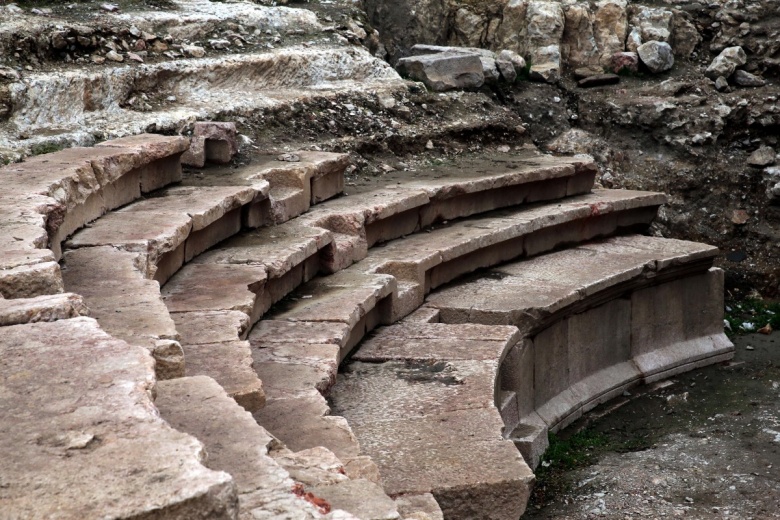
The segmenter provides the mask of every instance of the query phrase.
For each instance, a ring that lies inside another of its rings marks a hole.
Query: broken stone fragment
[[[611,58],[609,68],[614,74],[618,74],[621,72],[630,72],[634,73],[638,72],[639,62],[639,57],[637,53],[633,52],[617,52]]]
[[[776,160],[776,154],[774,149],[768,146],[762,146],[753,152],[749,157],[747,161],[749,165],[756,167],[763,167],[773,165]]]
[[[671,46],[667,43],[653,40],[645,43],[637,48],[637,53],[642,62],[646,65],[651,72],[658,73],[670,70],[674,64],[674,58]]]
[[[758,87],[763,86],[767,83],[764,79],[759,76],[750,73],[743,70],[738,70],[734,72],[733,81],[738,85],[744,87]]]
[[[514,67],[516,74],[518,75],[522,74],[526,67],[526,60],[521,56],[515,52],[510,50],[503,50],[497,55],[497,60],[502,61],[507,61],[511,63]]]
[[[120,54],[115,51],[112,50],[107,53],[105,57],[109,60],[116,62],[122,62],[124,61],[124,57]]]
[[[718,91],[722,92],[726,92],[730,91],[730,87],[726,78],[722,76],[719,76],[715,81],[715,86]]]
[[[587,88],[607,85],[611,85],[619,83],[620,79],[619,75],[613,74],[600,74],[598,75],[594,75],[583,79],[578,82],[578,86],[582,88]]]
[[[500,60],[496,60],[495,63],[498,70],[500,74],[502,79],[506,82],[511,84],[515,82],[517,78],[517,72],[513,63],[509,61]]]
[[[574,70],[574,77],[577,81],[588,77],[598,75],[603,72],[599,70],[594,68],[585,67],[581,67]]]
[[[237,137],[237,132],[235,123],[223,122],[199,122],[194,124],[194,136],[205,138],[205,143],[204,147],[205,153],[205,159],[210,162],[221,164],[226,164],[230,162],[238,150]]]
[[[485,80],[482,62],[479,55],[473,54],[449,53],[441,53],[407,57],[398,61],[397,70],[412,79],[423,82],[429,89],[436,91],[444,91],[456,89],[470,89],[482,87]]]
[[[190,141],[190,148],[182,155],[181,160],[182,164],[190,167],[203,168],[206,162],[205,147],[206,139],[201,136],[193,136]]]
[[[199,46],[193,45],[182,45],[181,50],[186,54],[192,57],[197,58],[202,58],[207,54],[204,48]]]
[[[747,57],[742,47],[736,46],[724,49],[711,63],[705,71],[705,75],[711,79],[716,79],[721,76],[728,78],[734,73],[737,67],[745,65],[747,61]]]

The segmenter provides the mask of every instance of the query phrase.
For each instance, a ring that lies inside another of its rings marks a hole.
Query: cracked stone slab
[[[0,503],[4,512],[16,517],[138,518],[152,514],[175,518],[236,518],[237,498],[235,484],[227,473],[206,469],[200,462],[206,457],[202,444],[192,437],[174,430],[159,417],[150,399],[155,385],[152,359],[145,351],[113,338],[101,330],[95,320],[83,317],[47,323],[38,323],[5,327],[0,341],[2,385],[0,392],[0,431],[4,440],[0,445],[3,461]]]

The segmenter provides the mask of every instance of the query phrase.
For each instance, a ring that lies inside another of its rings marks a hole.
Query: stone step
[[[528,151],[507,157],[506,162],[496,161],[495,168],[487,172],[467,167],[433,171],[411,177],[404,173],[385,176],[384,186],[359,191],[349,196],[316,207],[300,219],[305,223],[330,230],[335,234],[333,250],[323,267],[330,272],[338,271],[365,257],[367,250],[377,244],[415,233],[440,222],[471,216],[497,209],[543,201],[549,201],[587,193],[592,189],[597,169],[589,156],[551,157]]]
[[[160,418],[152,402],[155,384],[152,358],[142,349],[113,338],[101,330],[94,319],[81,317],[46,323],[36,323],[3,327],[0,336],[0,377],[4,384],[0,396],[0,457],[3,461],[0,509],[8,518],[206,518],[233,519],[237,513],[236,485],[228,474],[203,467],[204,448],[195,438],[174,430]]]
[[[219,187],[176,187],[158,191],[153,196],[106,215],[87,228],[80,231],[67,241],[66,246],[71,249],[87,247],[110,246],[127,251],[142,253],[147,256],[145,275],[164,284],[185,263],[216,244],[240,231],[242,223],[242,212],[247,206],[265,198],[265,193],[252,187],[223,186]]]
[[[547,431],[557,431],[599,404],[619,395],[633,385],[652,382],[697,367],[732,358],[733,346],[723,333],[723,272],[711,268],[717,248],[689,242],[633,235],[606,239],[498,267],[458,282],[429,296],[425,307],[434,309],[441,322],[517,326],[527,340],[516,345],[508,354],[501,367],[502,413],[510,435],[534,468],[546,447]]]
[[[503,423],[494,403],[497,392],[498,370],[503,356],[520,338],[519,330],[509,326],[461,325],[405,323],[381,328],[360,347],[342,373],[330,396],[335,412],[346,418],[365,452],[378,464],[387,492],[391,495],[433,493],[447,519],[491,518],[515,520],[523,514],[535,477],[512,442],[502,438]]]
[[[90,37],[94,34],[109,38],[113,35],[123,36],[132,43],[136,42],[134,34],[127,35],[128,30],[139,30],[147,35],[139,35],[151,45],[148,35],[156,36],[155,40],[162,41],[164,35],[170,35],[176,40],[204,41],[214,38],[214,33],[223,30],[227,24],[237,24],[262,34],[259,38],[260,42],[273,41],[273,35],[289,36],[288,32],[315,36],[324,29],[318,22],[315,14],[309,10],[261,6],[248,1],[233,1],[229,7],[206,0],[170,0],[170,10],[149,10],[131,6],[125,7],[121,11],[109,12],[102,10],[91,11],[85,16],[77,11],[66,11],[66,15],[59,10],[41,17],[27,9],[16,8],[8,13],[0,27],[0,49],[7,51],[18,47],[18,41],[25,40],[31,34],[41,35],[36,41],[30,43],[35,54],[41,59],[49,58],[54,49],[50,42],[57,40],[54,35]],[[255,39],[251,33],[245,31],[243,38]],[[266,35],[265,30],[272,31],[270,35]],[[233,49],[238,46],[231,42]]]
[[[155,371],[158,379],[181,377],[185,374],[184,358],[178,332],[161,298],[159,283],[144,276],[142,267],[145,261],[140,253],[119,250],[110,246],[98,246],[66,251],[62,264],[62,273],[65,285],[70,290],[82,296],[91,314],[106,332],[133,345],[144,347],[151,352],[156,362]]]
[[[213,168],[202,171],[191,171],[184,175],[182,186],[237,186],[241,185],[262,186],[266,183],[269,187],[269,199],[262,209],[263,215],[252,222],[245,223],[247,227],[253,228],[271,224],[281,224],[305,212],[313,205],[342,194],[344,186],[344,172],[349,164],[349,154],[302,151],[282,155],[285,160],[279,160],[279,156],[265,156],[253,161],[250,165],[227,168]]]
[[[54,144],[62,145],[92,145],[96,133],[113,137],[137,134],[153,128],[158,132],[177,133],[191,121],[221,119],[235,115],[246,116],[271,108],[285,106],[312,96],[333,97],[343,94],[371,91],[386,93],[407,90],[407,85],[387,63],[373,56],[363,47],[328,43],[315,47],[300,45],[247,54],[184,59],[146,64],[117,64],[97,69],[76,69],[26,74],[24,79],[10,84],[12,112],[8,116],[7,130],[0,130],[0,148],[14,152],[13,158],[29,155],[32,148]],[[138,90],[163,94],[176,99],[154,111],[135,110],[125,102],[137,95]],[[30,135],[30,139],[18,140],[18,134]]]
[[[46,295],[30,298],[8,299],[0,298],[0,327],[30,323],[43,322],[49,322],[89,315],[89,310],[85,304],[81,295],[70,293],[60,293],[62,294]]]
[[[144,134],[131,138],[107,142],[93,148],[74,148],[31,158],[24,162],[0,168],[0,178],[5,186],[0,199],[1,232],[0,237],[0,293],[7,298],[31,297],[63,291],[62,281],[56,262],[61,257],[61,242],[75,231],[113,209],[131,202],[150,190],[181,177],[179,158],[188,145],[185,138]]]
[[[214,380],[204,376],[196,376],[161,382],[158,386],[157,405],[163,418],[179,430],[195,436],[205,444],[208,455],[204,465],[214,470],[228,472],[235,480],[239,495],[240,518],[299,518],[303,519],[332,518],[341,510],[365,520],[391,520],[399,518],[395,505],[376,484],[363,480],[350,480],[344,473],[344,466],[332,454],[321,449],[298,454],[285,450],[285,454],[272,458],[270,452],[279,442],[253,420],[251,415],[234,403]],[[285,467],[290,467],[297,479],[293,480]]]

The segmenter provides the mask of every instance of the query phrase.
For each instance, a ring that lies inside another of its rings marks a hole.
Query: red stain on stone
[[[294,483],[292,490],[293,494],[305,500],[313,505],[323,514],[327,514],[331,512],[332,506],[325,500],[316,496],[310,492],[305,491],[303,485],[299,483]]]

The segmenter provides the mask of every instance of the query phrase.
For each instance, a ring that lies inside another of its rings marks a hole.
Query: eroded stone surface
[[[229,475],[204,468],[199,462],[204,458],[203,446],[192,437],[175,431],[158,417],[151,400],[154,383],[152,358],[142,349],[112,338],[102,331],[92,318],[77,318],[69,320],[4,327],[0,341],[2,352],[0,367],[3,383],[0,399],[3,463],[0,473],[4,484],[0,492],[0,505],[5,514],[20,518],[31,517],[125,518],[158,515],[170,518],[234,518],[237,513],[236,489]]]
[[[362,447],[377,463],[384,478],[385,488],[390,494],[409,495],[433,493],[448,518],[470,518],[474,515],[501,518],[518,518],[524,510],[533,476],[512,443],[502,439],[503,423],[494,404],[498,363],[504,352],[518,340],[515,327],[406,323],[381,329],[355,353],[363,361],[352,362],[332,395],[335,411],[347,418]],[[458,344],[462,335],[468,345]],[[434,460],[446,460],[447,464],[438,463]]]
[[[176,428],[195,436],[204,443],[208,454],[204,464],[211,469],[227,472],[235,479],[242,518],[250,519],[257,515],[273,512],[284,518],[300,518],[304,519],[321,518],[321,514],[313,505],[293,494],[294,483],[287,472],[267,454],[274,440],[272,436],[255,422],[251,415],[235,403],[213,379],[203,376],[176,379],[160,383],[156,403],[163,418]]]
[[[39,322],[47,322],[89,315],[89,310],[80,295],[69,293],[53,295],[46,295],[33,298],[9,299],[0,298],[0,326],[5,326]]]

